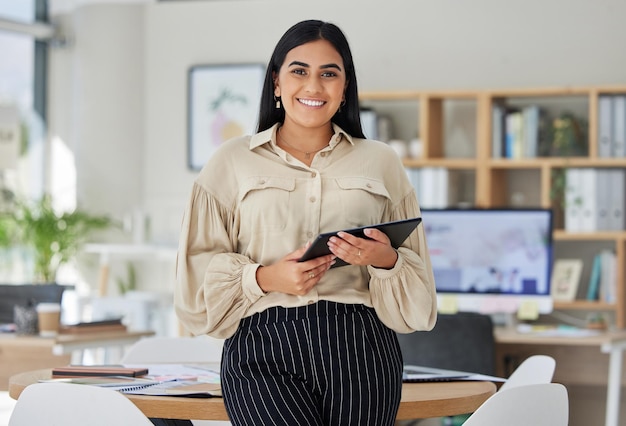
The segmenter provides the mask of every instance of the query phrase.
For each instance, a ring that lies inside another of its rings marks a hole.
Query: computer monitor
[[[437,210],[424,209],[421,214],[434,273],[440,306],[453,304],[458,311],[476,312],[488,314],[514,314],[522,307],[547,315],[552,311],[552,299],[550,293],[550,280],[553,254],[552,225],[552,211],[548,209],[459,209]]]
[[[41,285],[28,284],[22,285],[0,284],[0,324],[4,324],[13,323],[14,317],[14,306],[36,306],[36,304],[44,302],[62,303],[63,292],[69,287],[55,284],[39,284]]]

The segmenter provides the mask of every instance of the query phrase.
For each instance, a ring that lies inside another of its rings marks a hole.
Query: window
[[[45,107],[46,91],[45,80],[47,60],[47,44],[37,40],[28,31],[34,21],[47,21],[46,0],[0,1],[0,4],[0,83],[0,212],[8,211],[17,197],[37,198],[42,195],[44,187],[46,139],[46,114]],[[29,277],[29,263],[21,249],[13,248],[6,250],[0,250],[0,282],[27,282]]]
[[[38,41],[30,34],[16,30],[10,31],[0,27],[0,55],[4,58],[0,62],[0,146],[1,153],[0,166],[0,211],[16,196],[37,197],[42,194],[44,186],[46,125],[45,96],[45,81],[47,57],[47,47],[45,42]],[[25,24],[47,20],[46,0],[19,1],[0,2],[0,18],[5,21],[16,22]]]

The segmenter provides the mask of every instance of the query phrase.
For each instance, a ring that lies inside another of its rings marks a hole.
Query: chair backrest
[[[126,364],[191,363],[219,363],[221,359],[223,340],[212,338],[208,336],[198,336],[196,337],[150,337],[141,339],[129,347],[121,358],[121,363]]]
[[[30,426],[37,425],[60,426],[108,426],[112,425],[121,426],[153,426],[152,422],[127,398],[117,391],[102,387],[87,385],[64,383],[36,383],[26,387],[22,392],[14,407],[12,414],[9,420],[9,426]]]
[[[419,331],[408,334],[397,334],[405,364],[473,372],[482,374],[495,375],[495,347],[492,321],[490,316],[476,313],[460,312],[456,314],[439,314],[435,327],[430,331]]]
[[[524,360],[513,372],[504,384],[500,387],[500,391],[506,390],[517,386],[521,386],[533,384],[550,383],[553,377],[555,369],[555,359],[546,355],[533,355]]]
[[[478,408],[465,422],[463,426],[499,426],[503,425],[512,426],[567,426],[569,418],[569,407],[567,390],[562,384],[552,383],[545,383],[514,387],[507,390],[497,392]]]

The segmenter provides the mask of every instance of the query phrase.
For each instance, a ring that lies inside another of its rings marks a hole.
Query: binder
[[[420,172],[420,186],[419,193],[421,197],[420,205],[424,208],[438,208],[438,198],[437,194],[439,190],[437,167],[423,167]]]
[[[598,103],[598,156],[606,158],[612,156],[612,139],[613,103],[613,96],[609,95],[600,95]]]
[[[596,195],[597,181],[597,170],[592,168],[581,168],[579,173],[580,185],[581,208],[580,223],[580,232],[592,232],[596,231],[597,215]]]
[[[612,196],[611,191],[613,190],[611,186],[613,169],[595,169],[596,178],[595,201],[596,207],[595,230],[610,230],[611,224],[610,217],[612,206]]]
[[[565,170],[565,192],[564,196],[565,200],[565,230],[572,233],[581,232],[581,211],[582,207],[581,184],[581,176],[580,169],[576,168],[569,168]]]
[[[615,303],[616,287],[616,257],[615,253],[609,250],[604,250],[600,253],[601,267],[599,289],[599,299],[607,303]]]
[[[505,111],[505,106],[498,104],[494,104],[492,110],[492,158],[498,159],[503,157],[504,133],[505,123],[504,125]]]
[[[625,193],[626,189],[626,169],[610,169],[609,172],[609,201],[608,230],[619,231],[626,229],[626,197]]]
[[[613,102],[613,127],[612,150],[612,157],[622,157],[626,156],[626,95],[615,95]]]

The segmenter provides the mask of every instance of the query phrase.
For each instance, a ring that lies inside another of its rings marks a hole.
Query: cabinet
[[[585,265],[580,289],[585,289],[589,278],[593,255],[598,249],[609,249],[615,252],[617,268],[617,289],[614,303],[585,300],[580,294],[575,302],[555,302],[555,311],[587,311],[608,313],[618,328],[626,328],[626,231],[566,232],[564,224],[563,194],[558,195],[558,178],[567,168],[626,169],[626,157],[602,157],[600,153],[599,128],[600,124],[599,101],[605,95],[626,95],[626,86],[608,87],[573,87],[505,90],[362,92],[360,104],[390,118],[393,137],[407,141],[418,136],[423,147],[420,158],[405,158],[404,163],[407,168],[439,167],[447,169],[449,173],[461,175],[464,188],[462,197],[455,201],[483,208],[518,206],[552,208],[555,213],[554,239],[556,247],[555,259],[560,257],[560,251],[571,257],[571,253],[584,260]],[[495,158],[493,148],[494,106],[503,105],[522,108],[527,105],[538,105],[548,111],[550,117],[558,117],[569,111],[585,124],[586,151],[573,156],[562,154],[516,158]]]

